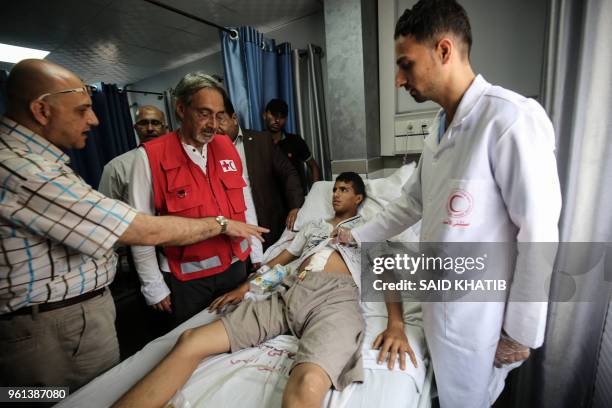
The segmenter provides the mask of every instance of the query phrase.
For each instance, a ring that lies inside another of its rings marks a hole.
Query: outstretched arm
[[[221,226],[216,222],[214,217],[210,217],[197,219],[172,216],[154,216],[138,214],[123,234],[119,238],[117,242],[128,245],[160,245],[183,246],[202,241],[221,234]],[[225,234],[233,238],[248,238],[252,236],[263,242],[262,233],[269,232],[268,229],[229,219]]]
[[[422,158],[418,165],[407,182],[402,186],[401,195],[393,202],[388,205],[372,219],[365,224],[354,228],[351,232],[355,241],[360,244],[363,242],[378,242],[383,241],[403,232],[421,219],[423,206],[422,199],[421,176]]]

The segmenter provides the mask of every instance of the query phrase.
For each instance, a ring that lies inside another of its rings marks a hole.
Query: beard
[[[215,134],[215,129],[211,128],[204,128],[197,133],[194,138],[199,143],[205,144],[211,141],[213,138]]]
[[[409,92],[412,98],[418,103],[422,103],[427,101],[429,99],[427,98],[417,91],[413,89],[410,89]]]

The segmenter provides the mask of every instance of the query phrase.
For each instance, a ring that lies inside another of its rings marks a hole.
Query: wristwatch
[[[215,217],[215,221],[221,226],[221,232],[219,233],[223,234],[226,232],[229,221],[224,216],[220,215]]]

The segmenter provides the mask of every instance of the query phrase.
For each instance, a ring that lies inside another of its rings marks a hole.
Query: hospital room
[[[605,408],[612,406],[612,261],[612,70],[612,0],[23,0],[3,2],[0,20],[0,406],[79,408],[317,407],[336,408]]]

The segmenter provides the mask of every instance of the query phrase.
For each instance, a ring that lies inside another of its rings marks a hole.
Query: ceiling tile
[[[205,48],[211,47],[219,44],[219,34],[217,29],[209,26],[204,26],[199,31],[199,33],[195,34],[183,31],[166,38],[162,42],[164,49],[170,49],[179,54],[183,54],[187,52],[199,51]]]
[[[108,8],[120,15],[126,16],[126,15],[135,17],[142,25],[154,30],[159,27],[181,28],[193,21],[188,18],[176,13],[147,2],[143,0],[125,0],[121,1],[116,1]],[[178,8],[175,3],[171,1],[167,1],[168,5]]]
[[[115,10],[107,9],[100,13],[96,21],[81,29],[78,34],[85,37],[90,38],[99,39],[105,42],[112,42],[121,41],[127,44],[144,47],[152,49],[163,50],[160,45],[164,38],[168,38],[180,31],[176,29],[164,26],[152,27],[137,16],[130,14],[118,14]]]
[[[71,69],[87,82],[112,82],[120,84],[137,81],[216,52],[219,48],[218,30],[191,19],[166,10],[141,0],[21,0],[3,2],[0,30],[0,41],[34,48],[50,50],[51,54],[47,58]],[[258,1],[248,0],[161,0],[172,6],[222,26],[250,25],[265,31],[322,9],[321,0],[262,0]]]
[[[22,31],[33,31],[44,34],[47,29],[67,31],[71,31],[89,23],[94,19],[99,12],[105,8],[108,1],[104,2],[98,2],[91,0],[55,0],[51,1],[45,0],[23,0],[21,1],[6,1],[2,2],[2,24],[0,28],[2,32],[12,30],[17,27]]]

